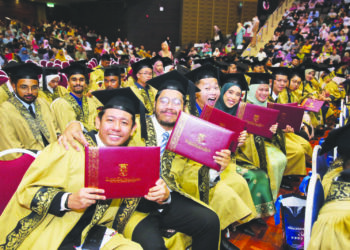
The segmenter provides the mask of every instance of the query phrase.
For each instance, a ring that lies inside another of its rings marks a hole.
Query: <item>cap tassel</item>
[[[195,115],[196,111],[195,94],[195,85],[190,81],[189,80],[188,89],[187,87],[187,92],[189,96],[190,108],[190,113],[193,115]]]
[[[145,115],[145,108],[141,101],[140,104],[140,108],[139,106],[140,112],[140,119],[141,133],[141,137],[145,139],[146,140],[148,139],[147,132],[146,122]]]

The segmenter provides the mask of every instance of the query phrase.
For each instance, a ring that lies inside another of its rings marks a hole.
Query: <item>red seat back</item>
[[[0,188],[1,192],[0,201],[0,215],[15,192],[23,177],[25,173],[35,158],[32,156],[27,154],[23,154],[22,156],[16,159],[8,161],[0,161]]]

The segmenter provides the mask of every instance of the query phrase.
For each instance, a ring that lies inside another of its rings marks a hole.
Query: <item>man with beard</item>
[[[0,220],[0,249],[58,249],[62,250],[73,249],[120,249],[137,250],[142,249],[139,245],[123,238],[120,234],[124,225],[128,219],[127,215],[132,214],[137,204],[137,198],[114,199],[106,199],[105,190],[94,187],[84,187],[85,167],[84,168],[86,155],[81,145],[79,153],[72,148],[67,151],[56,143],[52,143],[45,149],[29,168],[22,180],[17,191],[5,209]],[[140,111],[140,102],[130,89],[96,91],[94,94],[104,105],[96,120],[97,131],[90,131],[86,135],[92,147],[110,147],[127,146],[130,137],[136,128],[135,117]],[[149,194],[157,195],[150,190]]]
[[[154,115],[146,117],[147,133],[146,140],[142,139],[142,131],[137,130],[129,146],[137,145],[156,146],[160,146],[162,158],[161,167],[161,178],[166,183],[170,198],[165,202],[153,196],[148,196],[140,201],[139,205],[125,228],[124,235],[139,243],[145,249],[164,249],[171,246],[174,249],[183,249],[184,247],[176,237],[172,237],[165,242],[161,236],[161,230],[170,228],[188,235],[192,237],[192,249],[217,249],[219,238],[219,221],[217,215],[196,197],[189,195],[185,189],[181,187],[186,176],[178,175],[185,166],[187,159],[163,149],[172,131],[179,113],[184,110],[186,100],[185,98],[186,94],[190,94],[190,98],[194,98],[194,85],[190,86],[187,80],[175,70],[154,79],[155,81],[148,82],[159,90],[155,98]],[[70,140],[74,137],[78,139],[82,144],[88,143],[81,133],[80,125],[73,123],[65,133]],[[215,159],[224,169],[228,164],[230,159],[229,154],[230,150],[222,150],[215,155]],[[215,171],[217,174],[211,177],[213,185],[219,174]],[[209,169],[205,167],[207,171],[202,174],[209,178]],[[209,185],[209,181],[202,184]],[[198,170],[198,165],[193,167]],[[205,190],[209,192],[209,187]],[[226,197],[231,197],[228,193]],[[192,91],[188,90],[191,87]]]
[[[57,122],[62,132],[66,127],[69,122],[77,120],[83,123],[85,128],[89,131],[95,129],[95,119],[97,115],[97,108],[103,105],[94,97],[87,97],[83,94],[88,80],[88,74],[92,71],[85,66],[77,62],[73,62],[70,66],[60,71],[67,74],[68,80],[68,85],[71,92],[66,94],[61,98],[56,99],[51,105],[54,114]]]
[[[115,66],[110,66],[104,69],[104,88],[108,90],[120,88],[121,84],[121,71],[122,69],[118,66],[117,66],[113,65]]]
[[[19,64],[8,69],[11,76],[12,85],[15,95],[11,97],[5,102],[1,104],[0,109],[1,118],[0,121],[0,151],[3,150],[13,148],[23,148],[33,150],[41,150],[50,143],[56,141],[59,131],[53,115],[47,102],[39,98],[37,98],[39,89],[38,78],[42,71],[40,67],[32,63],[28,63],[24,64]],[[2,158],[5,160],[13,159],[18,157],[18,154],[12,154]]]

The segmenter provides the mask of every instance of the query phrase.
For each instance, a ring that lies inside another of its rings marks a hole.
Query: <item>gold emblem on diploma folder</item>
[[[260,115],[254,114],[254,115],[253,119],[256,124],[259,120],[260,118]]]
[[[199,144],[203,144],[201,145],[205,144],[205,136],[207,135],[200,133],[199,133],[197,139],[197,143]]]
[[[119,168],[119,176],[126,177],[128,174],[128,164],[118,164]]]

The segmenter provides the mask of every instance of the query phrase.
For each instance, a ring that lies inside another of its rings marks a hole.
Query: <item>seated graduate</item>
[[[116,230],[120,231],[120,225],[127,223],[122,220],[127,219],[125,215],[133,212],[138,199],[120,199],[106,200],[103,189],[91,188],[84,188],[84,172],[85,154],[81,145],[79,152],[72,148],[67,151],[56,142],[51,144],[40,154],[27,171],[14,195],[5,209],[0,219],[0,246],[4,248],[35,249],[73,249],[78,246],[89,249],[92,245],[82,245],[94,241],[96,248],[106,249],[142,249],[139,245],[123,238],[120,234],[116,234]],[[96,120],[96,125],[99,132],[89,132],[86,136],[92,146],[127,146],[131,134],[136,130],[135,115],[139,113],[140,102],[130,89],[121,89],[95,92],[96,96],[105,105]],[[122,206],[125,202],[132,205],[126,208]]]
[[[43,68],[42,79],[41,77],[42,83],[42,90],[39,91],[39,93],[38,97],[41,98],[45,99],[50,104],[56,99],[63,96],[68,93],[68,91],[65,87],[58,85],[60,80],[60,76],[58,73],[58,69],[56,68]]]
[[[256,218],[261,218],[273,215],[275,213],[274,200],[271,191],[269,178],[266,170],[259,168],[259,165],[255,166],[251,161],[244,157],[242,151],[238,148],[236,152],[240,157],[236,159],[236,171],[244,177],[248,184],[257,213]],[[221,79],[221,83],[223,84],[220,97],[218,101],[215,105],[216,108],[234,116],[235,116],[242,96],[242,90],[248,91],[248,86],[244,74],[238,73],[234,74],[222,74]],[[258,80],[264,83],[263,79],[267,76],[267,83],[269,79],[269,74],[255,74],[259,77],[252,77],[251,82],[252,86]],[[262,224],[265,223],[261,220],[257,220]],[[244,140],[241,146],[243,146],[246,141]],[[247,133],[246,130],[242,132]],[[250,141],[246,143],[252,143]]]
[[[162,229],[173,229],[192,237],[192,249],[217,249],[219,245],[220,227],[220,222],[217,214],[213,211],[204,203],[186,193],[181,186],[182,182],[182,178],[186,179],[186,175],[177,175],[177,168],[183,169],[185,162],[177,155],[165,149],[166,143],[172,131],[179,113],[184,110],[188,85],[188,80],[176,71],[172,71],[153,79],[157,82],[147,82],[158,89],[158,93],[155,97],[154,115],[145,117],[145,124],[142,120],[142,114],[140,117],[140,126],[129,145],[146,146],[161,146],[161,183],[166,183],[168,199],[158,195],[154,196],[147,196],[147,199],[141,199],[134,213],[126,227],[124,233],[125,236],[139,243],[145,249],[166,249],[165,243],[162,237]],[[76,138],[84,144],[88,142],[82,137],[80,124],[72,123],[65,132],[68,139]],[[216,162],[223,167],[228,165],[230,152],[222,149],[215,157]],[[205,177],[210,178],[207,171]],[[146,125],[147,131],[145,131],[144,125]]]
[[[24,63],[22,64],[16,64],[7,69],[11,77],[12,87],[15,93],[9,99],[0,105],[0,112],[1,116],[0,123],[0,151],[13,148],[20,148],[34,150],[42,150],[50,143],[55,142],[60,131],[58,127],[49,105],[46,101],[38,97],[39,86],[38,77],[42,72],[42,68],[32,63]],[[10,160],[19,157],[19,154],[10,154],[1,158],[4,160]]]
[[[277,131],[277,123],[269,128],[274,134],[272,141],[256,135],[250,135],[246,143],[241,148],[242,154],[237,154],[237,162],[243,162],[247,160],[253,163],[254,166],[259,166],[259,168],[266,171],[270,179],[270,185],[273,199],[275,200],[278,194],[283,175],[287,162],[284,149],[283,140],[283,134],[279,131]],[[269,94],[269,83],[270,75],[267,73],[249,73],[251,80],[247,97],[247,102],[257,105],[267,107],[267,101]]]
[[[284,176],[302,175],[306,175],[306,161],[310,161],[312,156],[312,149],[310,143],[300,136],[294,133],[294,129],[288,125],[283,130],[285,138],[285,150],[287,158],[287,165],[285,169]],[[287,87],[289,82],[289,78],[291,74],[291,69],[284,67],[272,67],[270,68],[273,72],[274,79],[272,83],[271,90],[271,95],[269,98],[269,102],[281,103],[280,93]],[[287,180],[290,178],[286,178],[285,186],[291,188]]]
[[[350,140],[350,124],[345,125],[345,126],[332,130],[329,134],[322,146],[321,154],[328,152],[337,146],[338,148],[338,157],[330,167],[328,172],[324,177],[322,183],[325,193],[325,203],[320,211],[317,219],[313,226],[308,249],[347,249],[350,244],[349,233],[350,229],[350,149],[349,138]]]
[[[189,72],[185,76],[195,84],[200,90],[200,92],[196,92],[196,103],[195,101],[196,111],[195,115],[199,116],[201,113],[205,105],[214,106],[220,96],[220,90],[219,83],[220,79],[218,73],[218,69],[213,66],[210,62],[205,62],[204,65]],[[233,189],[231,193],[237,193],[240,199],[240,204],[230,216],[236,215],[237,217],[231,217],[230,219],[241,224],[248,222],[254,218],[256,213],[254,204],[247,183],[243,177],[236,173],[234,164],[230,164],[223,172],[221,176],[221,182],[226,184]],[[249,229],[240,227],[244,232],[253,235],[254,233]],[[237,215],[245,215],[243,218]],[[244,133],[239,140],[243,139]]]

